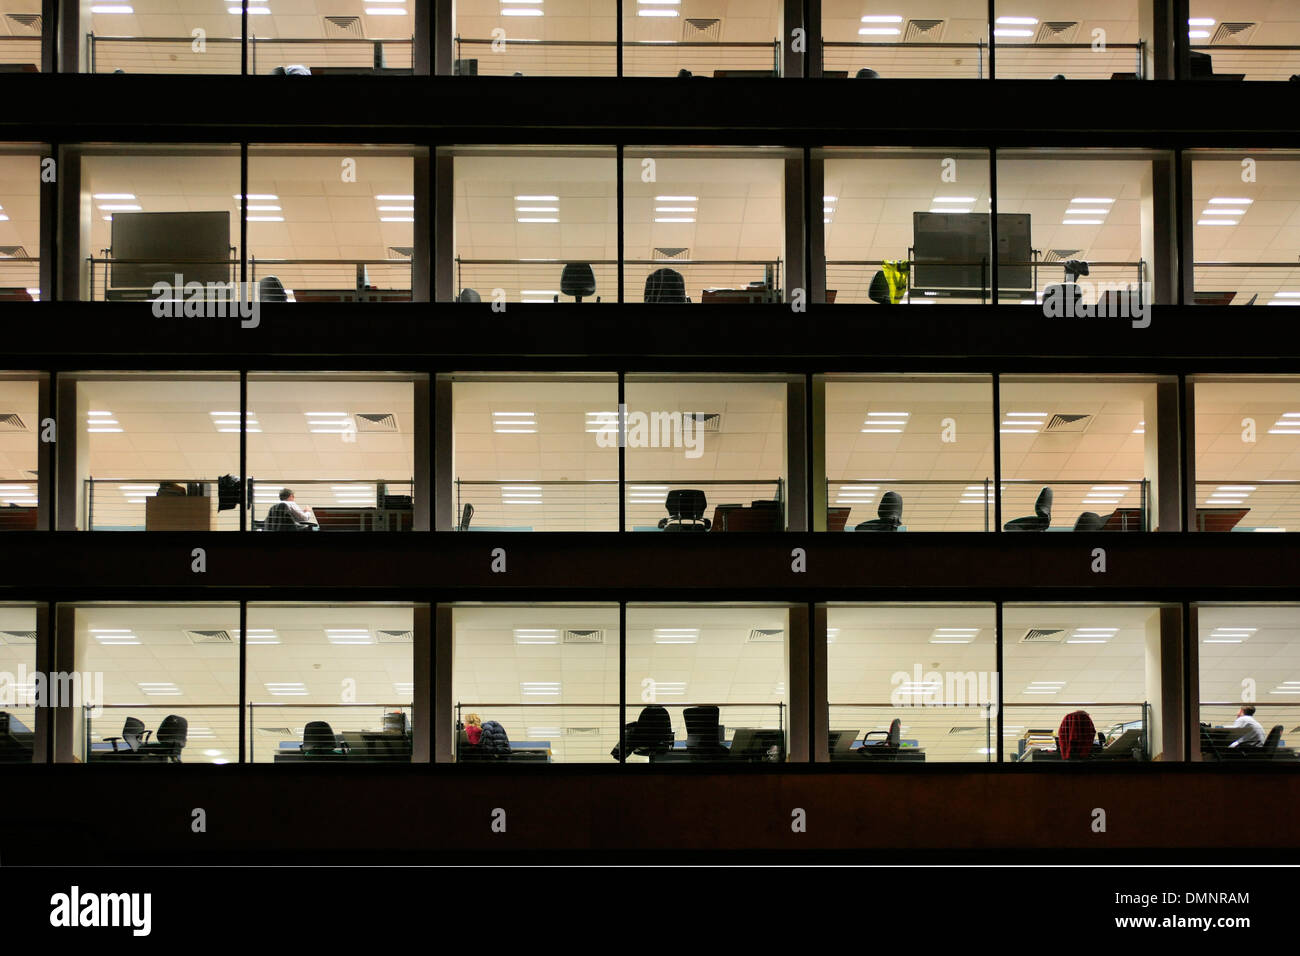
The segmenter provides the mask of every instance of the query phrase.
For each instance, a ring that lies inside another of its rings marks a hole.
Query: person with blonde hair
[[[479,746],[483,731],[481,718],[476,713],[471,713],[466,716],[464,721],[467,741],[472,746]]]

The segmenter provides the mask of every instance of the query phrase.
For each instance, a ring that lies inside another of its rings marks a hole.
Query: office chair
[[[1101,531],[1105,524],[1107,519],[1093,512],[1084,512],[1079,515],[1073,527],[1073,531]]]
[[[1004,531],[1045,531],[1050,524],[1053,493],[1051,487],[1044,487],[1040,492],[1035,503],[1035,515],[1012,519],[1004,524]]]
[[[1283,731],[1283,725],[1275,725],[1271,729],[1266,737],[1265,741],[1257,753],[1261,756],[1271,756],[1275,754],[1279,747],[1281,735]]]
[[[567,263],[563,268],[561,278],[561,294],[574,297],[577,303],[581,303],[583,297],[588,297],[595,294],[596,288],[596,281],[591,265],[586,263]],[[555,301],[559,302],[559,297],[555,296]]]
[[[330,724],[324,721],[310,721],[305,726],[303,732],[303,738],[300,750],[304,758],[309,759],[343,757],[346,752],[346,746],[340,749],[334,732]]]
[[[142,745],[148,740],[151,732],[146,730],[143,722],[133,717],[126,717],[120,737],[106,737],[101,739],[112,744],[114,753],[123,752],[135,752],[140,750]],[[118,744],[120,740],[125,746],[125,751],[119,751]]]
[[[684,68],[683,68],[678,71],[677,78],[689,78],[693,76],[692,72]]]
[[[863,743],[859,750],[860,755],[869,757],[885,755],[898,751],[901,746],[901,719],[893,718],[888,731],[869,731],[864,734]],[[881,735],[883,739],[874,741],[870,739],[874,735]]]
[[[855,78],[874,79],[879,78],[879,73],[873,69],[867,68],[861,68],[855,73]]]
[[[659,520],[658,528],[670,532],[705,532],[710,530],[712,522],[703,516],[708,504],[704,491],[696,489],[677,489],[669,491],[664,505],[670,516]]]
[[[1086,711],[1079,710],[1066,714],[1058,729],[1057,738],[1060,755],[1062,760],[1085,759],[1091,756],[1096,741],[1096,731],[1090,716]]]
[[[274,503],[268,511],[263,522],[263,529],[267,531],[293,531],[308,530],[308,526],[297,521],[284,501]]]
[[[311,75],[310,69],[303,65],[291,65],[289,66],[278,66],[272,70],[271,75]]]
[[[903,502],[901,497],[898,493],[891,491],[883,495],[878,506],[878,517],[855,525],[855,532],[895,532],[900,528],[903,509]]]
[[[689,757],[694,760],[713,760],[729,756],[729,752],[721,742],[722,734],[719,717],[719,708],[714,705],[688,707],[684,711],[684,718],[687,732],[686,747]]]
[[[279,277],[267,276],[259,280],[258,285],[259,301],[264,302],[287,302],[287,293]]]
[[[142,744],[138,752],[148,756],[160,757],[169,762],[180,763],[180,754],[187,744],[188,726],[187,719],[178,715],[167,715],[160,724],[153,742]]]
[[[675,270],[668,268],[661,268],[651,273],[646,279],[643,297],[645,303],[689,303],[690,299],[686,296],[683,276]]]
[[[662,705],[650,704],[643,708],[635,721],[627,727],[625,735],[629,750],[634,754],[652,757],[670,752],[675,742],[675,738],[669,713]]]
[[[1075,259],[1069,259],[1064,264],[1064,272],[1065,282],[1070,283],[1077,283],[1078,278],[1082,276],[1086,276],[1090,274],[1090,269],[1089,265],[1086,261]]]
[[[471,288],[464,288],[454,300],[460,303],[481,303],[481,298],[478,292]]]
[[[463,531],[468,531],[474,512],[474,508],[472,504],[468,502],[464,504],[459,525],[456,530]]]

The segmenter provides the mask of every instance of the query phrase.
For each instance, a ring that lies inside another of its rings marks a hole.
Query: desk
[[[321,531],[411,531],[413,527],[413,509],[356,508],[340,507],[319,507],[312,510]]]
[[[831,507],[827,509],[827,531],[841,532],[845,531],[848,519],[851,512],[851,508],[845,508]]]
[[[1196,508],[1196,531],[1228,532],[1240,522],[1250,510],[1249,508]]]
[[[701,304],[751,304],[774,303],[779,302],[779,292],[765,285],[761,285],[745,289],[706,289],[701,292]]]
[[[1104,524],[1100,530],[1105,531],[1143,531],[1143,510],[1139,508],[1118,508],[1107,517]]]
[[[345,760],[354,763],[409,763],[411,759],[412,743],[410,736],[402,734],[387,734],[380,732],[345,732],[335,735],[336,746],[341,749],[346,746],[348,752],[305,756],[301,751],[301,741],[281,741],[273,763],[289,763]]]
[[[29,506],[12,506],[8,507],[0,507],[0,531],[32,531],[37,530],[37,524],[38,508]]]
[[[201,496],[187,496],[153,495],[145,499],[145,531],[211,531],[212,527],[213,498]]]
[[[10,714],[0,711],[0,762],[32,762],[34,733]]]
[[[357,303],[406,302],[412,301],[410,290],[303,290],[293,289],[294,303],[329,303],[348,302]]]
[[[0,288],[0,301],[35,301],[25,288]]]
[[[736,504],[723,504],[716,507],[710,531],[753,532],[777,532],[782,531],[783,511],[778,502],[766,505],[753,504],[749,507]]]

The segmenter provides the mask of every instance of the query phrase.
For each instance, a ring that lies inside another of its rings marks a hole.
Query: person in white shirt
[[[1233,728],[1247,728],[1244,734],[1230,744],[1229,747],[1262,747],[1265,742],[1266,736],[1261,724],[1254,718],[1255,706],[1250,704],[1243,704],[1239,710],[1235,722],[1229,726]]]
[[[304,508],[296,503],[293,491],[287,487],[282,489],[279,495],[281,502],[285,503],[296,522],[306,524],[316,524],[316,519],[310,507]]]

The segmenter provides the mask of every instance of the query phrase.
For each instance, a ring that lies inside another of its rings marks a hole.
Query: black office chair
[[[284,302],[288,301],[287,293],[280,279],[275,276],[266,276],[258,281],[258,297],[261,302]]]
[[[1270,730],[1263,744],[1256,753],[1260,756],[1273,756],[1279,748],[1280,741],[1283,730],[1283,725],[1275,725]]]
[[[888,755],[897,752],[901,746],[901,719],[893,718],[888,731],[869,731],[864,734],[863,743],[859,750],[860,755],[870,757]],[[879,735],[883,738],[879,740],[872,740],[873,735]]]
[[[305,725],[300,750],[305,759],[330,759],[345,756],[346,748],[340,748],[335,734],[330,724],[324,721],[310,721]]]
[[[684,709],[684,718],[687,732],[686,747],[688,754],[692,760],[714,760],[729,757],[729,752],[721,741],[721,729],[718,706],[704,705]]]
[[[460,303],[481,303],[481,298],[478,292],[471,288],[464,288],[454,300]]]
[[[888,282],[883,271],[876,271],[869,285],[868,296],[873,302],[883,305],[893,305]]]
[[[901,525],[901,521],[903,510],[903,502],[901,497],[898,493],[891,491],[883,495],[878,506],[878,517],[855,525],[855,532],[896,532]]]
[[[711,529],[711,521],[703,516],[708,503],[704,491],[696,489],[676,489],[669,492],[666,499],[665,506],[670,516],[659,520],[658,527],[666,532],[705,532]]]
[[[855,73],[855,78],[875,79],[880,77],[879,73],[873,69],[867,68],[861,68]]]
[[[296,520],[286,503],[282,501],[276,503],[269,509],[263,522],[263,530],[268,531],[294,531],[309,530],[309,525]]]
[[[1107,519],[1095,513],[1089,512],[1085,512],[1080,514],[1075,523],[1073,529],[1075,531],[1098,531],[1103,529]]]
[[[146,756],[160,758],[172,763],[181,763],[180,754],[187,744],[188,726],[187,719],[178,715],[167,715],[160,724],[153,742],[142,744],[138,752]]]
[[[675,742],[675,735],[672,728],[670,715],[662,705],[650,704],[643,708],[636,721],[629,725],[626,737],[630,751],[635,754],[652,757],[670,752]]]
[[[678,71],[677,78],[689,78],[694,75],[688,69],[683,68]]]
[[[595,294],[596,288],[596,281],[591,265],[586,263],[567,263],[563,268],[561,278],[561,294],[574,297],[577,303],[581,303],[582,299]],[[555,296],[555,301],[559,302],[559,297]]]
[[[675,270],[668,268],[661,268],[651,273],[646,279],[643,297],[645,303],[689,303],[690,299],[686,295],[683,275]]]
[[[1029,531],[1045,531],[1050,524],[1053,495],[1051,487],[1044,487],[1040,492],[1035,504],[1035,515],[1012,519],[1004,524],[1004,531],[1012,532]]]
[[[146,730],[143,721],[133,717],[126,717],[120,737],[106,737],[101,739],[112,744],[114,753],[138,752],[142,745],[147,742],[151,732]],[[118,744],[120,740],[126,749],[119,752]]]
[[[456,530],[463,531],[468,531],[474,512],[474,508],[472,504],[468,502],[464,504],[459,525]]]

